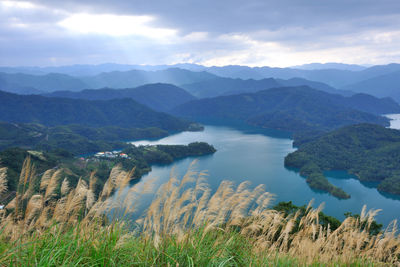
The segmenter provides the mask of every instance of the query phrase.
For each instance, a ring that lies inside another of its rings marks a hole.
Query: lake
[[[385,117],[389,118],[391,120],[390,123],[390,128],[396,129],[400,129],[400,114],[386,114]]]
[[[213,145],[218,150],[215,154],[196,158],[198,161],[196,165],[196,170],[207,170],[209,175],[208,181],[212,188],[216,189],[222,180],[232,180],[237,184],[247,180],[252,182],[252,187],[263,183],[268,191],[276,196],[274,203],[282,201],[291,201],[296,205],[306,205],[314,198],[314,207],[325,202],[324,213],[343,220],[345,212],[360,213],[363,205],[366,204],[368,209],[383,209],[377,217],[377,221],[386,225],[394,219],[400,219],[400,198],[393,196],[383,195],[377,191],[374,184],[361,183],[354,177],[342,171],[333,171],[326,173],[328,180],[333,184],[342,188],[351,195],[350,199],[340,200],[325,193],[310,189],[305,180],[296,171],[284,168],[284,157],[289,153],[295,150],[292,146],[292,142],[288,134],[279,132],[247,127],[238,130],[230,127],[206,125],[203,132],[183,132],[155,141],[137,141],[132,143],[136,145],[175,144],[186,144],[197,141],[203,141]],[[148,180],[153,179],[155,184],[155,188],[164,183],[169,179],[172,169],[181,177],[195,158],[187,158],[178,161],[171,165],[161,166],[153,165],[150,173],[142,177],[140,181],[133,186],[140,186]],[[145,197],[144,201],[151,201],[150,197]]]

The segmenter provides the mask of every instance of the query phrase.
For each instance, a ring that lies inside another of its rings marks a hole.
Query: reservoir
[[[383,195],[377,191],[375,183],[362,183],[352,176],[342,171],[333,171],[326,173],[328,180],[351,195],[350,199],[340,200],[326,193],[310,189],[306,182],[305,178],[301,177],[295,170],[291,170],[284,167],[284,157],[295,150],[292,146],[292,142],[288,134],[249,127],[241,129],[219,126],[206,125],[203,132],[183,132],[155,141],[137,141],[131,143],[137,145],[172,144],[187,144],[198,141],[206,142],[214,146],[217,150],[216,154],[195,158],[187,158],[174,162],[174,164],[161,166],[153,164],[151,172],[143,176],[139,182],[132,186],[139,186],[151,178],[154,182],[155,189],[168,180],[172,171],[179,177],[183,176],[191,163],[196,159],[195,169],[201,171],[205,169],[208,173],[208,182],[214,191],[223,180],[230,180],[238,184],[247,180],[251,182],[254,187],[260,184],[264,184],[267,191],[275,195],[274,205],[281,201],[291,201],[297,206],[306,205],[313,199],[315,208],[323,202],[325,206],[322,212],[342,220],[345,212],[360,213],[363,205],[367,205],[367,209],[383,209],[376,218],[378,222],[387,225],[394,219],[400,219],[400,198],[392,195]],[[148,196],[141,200],[150,202],[152,197]]]

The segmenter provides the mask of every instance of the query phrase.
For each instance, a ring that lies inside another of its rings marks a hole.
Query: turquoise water
[[[393,196],[384,196],[377,191],[373,184],[363,184],[350,175],[340,171],[334,171],[326,173],[328,178],[331,183],[342,188],[352,196],[347,200],[339,200],[325,193],[314,191],[308,187],[305,180],[296,171],[284,168],[284,156],[293,151],[292,142],[285,133],[274,132],[250,128],[242,130],[219,126],[206,126],[204,132],[185,132],[177,134],[155,141],[145,141],[131,142],[136,145],[145,144],[186,144],[196,141],[203,141],[212,144],[218,150],[215,154],[197,158],[196,170],[207,170],[209,174],[208,181],[214,190],[222,180],[231,180],[237,183],[247,180],[251,181],[253,186],[264,184],[267,191],[276,195],[275,203],[292,200],[295,205],[303,205],[308,204],[310,200],[314,199],[314,207],[325,202],[324,212],[340,219],[344,218],[344,213],[348,211],[359,214],[365,203],[368,209],[372,208],[384,210],[377,217],[378,221],[386,225],[393,219],[400,219],[400,199]],[[143,177],[135,186],[140,186],[149,179],[154,179],[155,188],[167,181],[172,170],[179,174],[183,175],[194,158],[188,158],[176,162],[172,165],[162,166],[152,166],[152,171]],[[145,201],[150,201],[151,197],[146,197]]]

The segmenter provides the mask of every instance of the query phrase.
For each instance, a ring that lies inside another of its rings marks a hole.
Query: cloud
[[[35,0],[15,1],[8,0],[0,2],[0,65],[43,65],[56,64],[112,62],[142,64],[155,64],[176,63],[182,61],[213,65],[236,64],[286,66],[312,62],[335,62],[381,64],[400,60],[398,49],[400,42],[400,1],[396,0],[373,1],[369,0],[283,0],[277,1],[255,0],[244,1],[232,0],[205,0],[201,1],[187,0],[154,0],[150,1],[128,0],[123,1],[89,0],[67,0],[63,1],[45,0]]]
[[[113,36],[126,36],[133,35],[144,36],[155,39],[164,38],[175,35],[176,31],[172,29],[160,28],[152,27],[148,26],[148,23],[155,19],[149,16],[126,16],[103,14],[73,14],[57,24],[73,32],[87,34],[101,34]]]

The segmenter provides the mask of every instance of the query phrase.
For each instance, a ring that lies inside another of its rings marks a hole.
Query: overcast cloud
[[[213,65],[238,64],[256,66],[288,66],[314,62],[339,62],[361,64],[384,64],[392,62],[400,62],[400,0],[382,0],[378,1],[362,0],[282,0],[278,1],[256,0],[204,0],[200,1],[184,0],[111,1],[101,0],[29,0],[25,1],[11,0],[0,0],[0,65],[37,65],[96,64],[108,62],[134,64],[171,64],[185,62]]]

